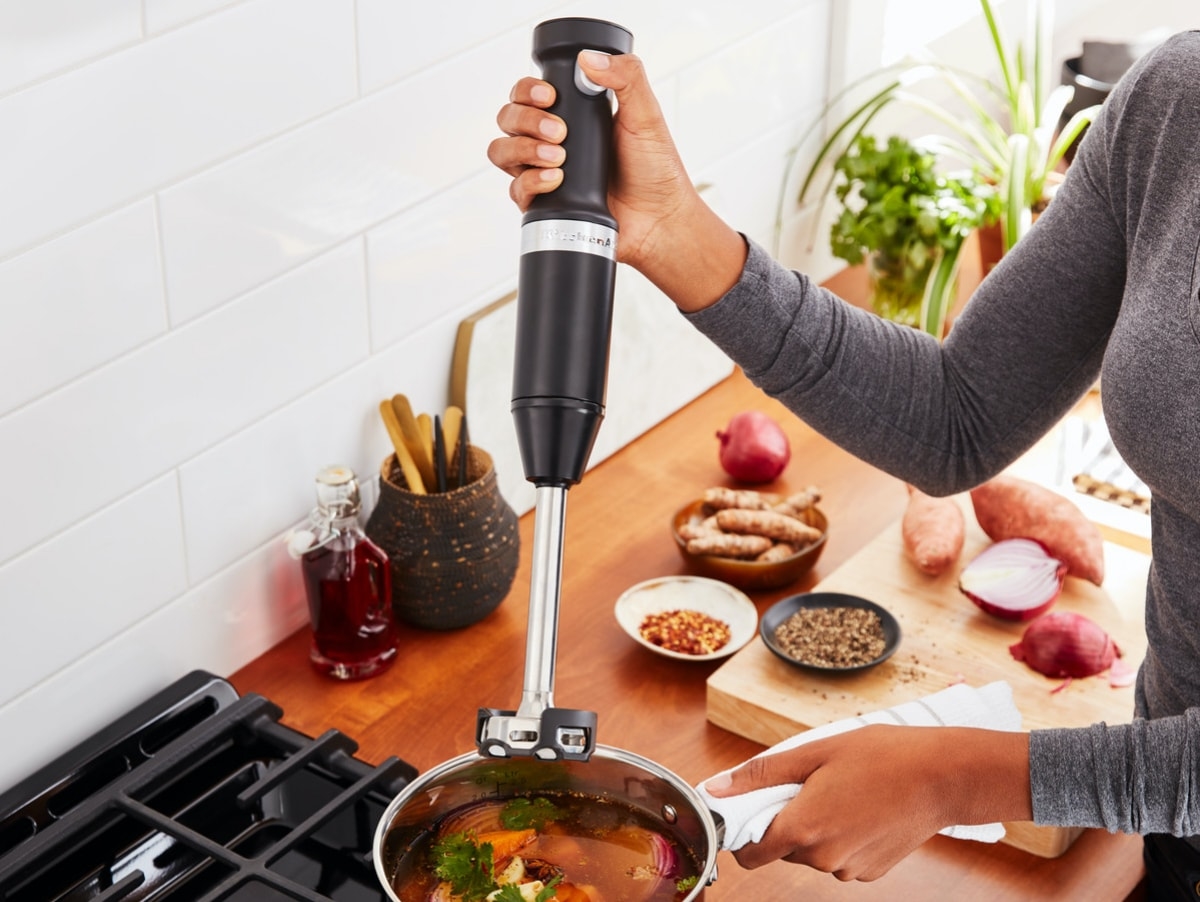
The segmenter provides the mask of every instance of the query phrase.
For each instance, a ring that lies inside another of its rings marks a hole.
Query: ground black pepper
[[[779,624],[775,631],[775,639],[784,652],[801,663],[830,668],[848,668],[872,662],[883,653],[886,643],[881,620],[875,612],[867,609],[850,607],[803,608]]]

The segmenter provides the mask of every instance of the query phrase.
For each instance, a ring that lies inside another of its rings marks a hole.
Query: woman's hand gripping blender
[[[617,221],[620,237],[617,259],[638,269],[685,311],[700,309],[716,301],[736,282],[746,258],[746,242],[705,204],[687,175],[638,56],[630,54],[613,57],[585,51],[579,54],[579,68],[595,83],[613,91],[618,102],[613,127],[615,165],[609,181],[608,207]],[[508,137],[494,140],[487,150],[490,161],[513,178],[509,193],[520,210],[527,210],[535,197],[554,191],[561,184],[567,126],[559,117],[546,111],[556,100],[555,88],[543,80],[527,77],[518,82],[496,120]]]

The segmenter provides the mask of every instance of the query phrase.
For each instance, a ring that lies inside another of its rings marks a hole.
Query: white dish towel
[[[756,757],[777,753],[810,741],[848,731],[869,724],[890,724],[920,726],[960,726],[1015,731],[1021,728],[1021,716],[1013,701],[1011,688],[1007,682],[997,681],[977,689],[964,684],[958,684],[914,701],[810,729],[780,742]],[[746,844],[760,841],[773,819],[801,789],[801,784],[787,784],[759,789],[736,796],[717,798],[706,792],[703,783],[696,788],[711,810],[721,815],[725,822],[723,848],[734,852]],[[1005,836],[1002,823],[980,825],[958,825],[942,829],[942,834],[956,838],[995,843]]]

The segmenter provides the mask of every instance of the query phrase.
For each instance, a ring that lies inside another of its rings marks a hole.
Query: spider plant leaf
[[[1070,118],[1059,134],[1047,155],[1047,171],[1051,170],[1057,166],[1069,148],[1080,136],[1099,113],[1101,105],[1097,104],[1078,111]]]
[[[895,95],[902,83],[898,80],[893,80],[884,86],[845,117],[839,125],[825,140],[811,164],[798,194],[799,201],[803,203],[809,188],[821,165],[839,143],[847,129],[856,128],[854,134],[840,146],[844,148],[849,145],[866,124],[884,107],[895,99]],[[828,111],[828,107],[826,112],[818,119],[818,123],[824,119]]]
[[[854,130],[838,150],[834,158],[840,158],[857,140],[878,113],[895,99],[890,96],[877,97],[874,107],[865,111]],[[827,205],[834,194],[833,186],[837,176],[836,168],[832,168],[824,183],[816,213],[812,218],[812,231],[809,237],[809,248],[810,252],[816,240],[816,231]],[[823,160],[833,148],[832,142],[827,140],[820,153],[811,165],[798,198],[802,202],[809,186],[815,177]],[[776,229],[778,238],[782,231],[782,205],[777,211]],[[839,134],[854,121],[849,118],[838,131]]]
[[[1009,140],[1009,161],[1007,179],[1001,186],[1005,202],[1002,220],[1002,231],[1003,245],[1005,252],[1011,249],[1028,230],[1032,217],[1027,181],[1030,144],[1028,136],[1023,134],[1012,134]]]
[[[1016,87],[1003,41],[998,28],[991,4],[988,0],[980,0],[996,54],[997,59],[1000,65],[1011,112],[1015,115]]]
[[[928,134],[913,140],[913,144],[941,158],[955,158],[974,170],[982,172],[986,175],[992,171],[994,162],[979,154],[974,143],[966,143],[958,141],[946,136],[935,134]]]
[[[1067,106],[1074,97],[1075,90],[1072,85],[1059,85],[1054,88],[1047,97],[1042,107],[1042,111],[1038,124],[1051,130],[1055,129]]]
[[[1014,82],[1017,86],[1019,91],[1021,85],[1029,81],[1029,72],[1027,69],[1025,61],[1025,51],[1023,45],[1018,44],[1014,57]]]
[[[897,98],[912,107],[942,122],[966,140],[968,144],[976,149],[980,158],[986,161],[985,171],[990,175],[1002,171],[1006,163],[1006,139],[1002,138],[999,146],[986,135],[982,133],[969,120],[956,115],[942,106],[919,96],[905,94]]]
[[[982,135],[998,149],[1004,148],[1008,132],[995,117],[987,106],[969,86],[961,73],[950,67],[942,67],[939,71],[940,76],[968,108],[982,127]],[[983,79],[982,84],[985,90],[997,99],[1006,104],[1009,100],[989,82]]]
[[[1029,26],[1028,44],[1033,48],[1033,68],[1031,80],[1034,87],[1035,101],[1039,104],[1038,115],[1040,123],[1050,121],[1046,110],[1047,90],[1052,78],[1050,52],[1051,51],[1054,20],[1054,3],[1050,0],[1027,0],[1026,20]],[[1056,122],[1061,111],[1053,117]]]
[[[926,282],[921,305],[918,322],[920,328],[940,341],[952,299],[958,267],[964,240],[960,240],[956,243],[943,249]]]
[[[1017,86],[1017,100],[1015,116],[1012,126],[1012,132],[1027,135],[1031,135],[1036,127],[1037,123],[1032,87],[1028,81],[1022,80]]]

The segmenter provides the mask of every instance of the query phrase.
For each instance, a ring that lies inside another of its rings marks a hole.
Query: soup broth
[[[628,805],[592,796],[542,793],[534,797],[484,801],[461,808],[442,818],[404,853],[392,885],[401,902],[478,902],[489,899],[552,902],[675,902],[686,897],[695,885],[700,870],[690,851],[664,827]]]

